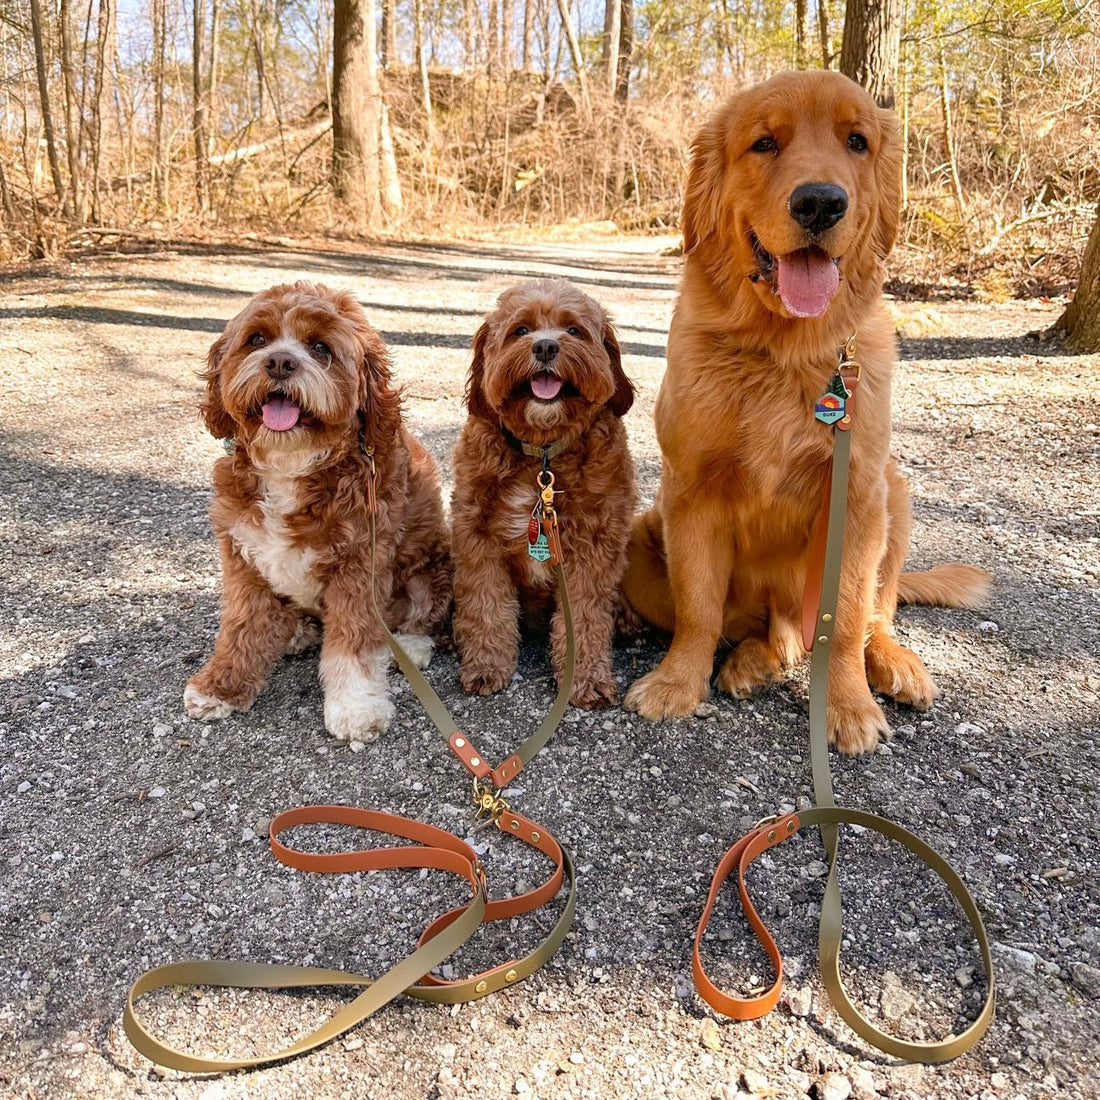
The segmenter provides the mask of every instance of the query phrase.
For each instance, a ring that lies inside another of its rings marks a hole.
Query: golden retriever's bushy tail
[[[937,565],[926,571],[901,573],[898,578],[897,595],[900,603],[959,608],[977,609],[984,604],[992,583],[992,575],[974,566],[960,563],[946,563]]]

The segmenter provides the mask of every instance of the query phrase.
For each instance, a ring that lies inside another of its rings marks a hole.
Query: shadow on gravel
[[[899,361],[928,360],[962,360],[1003,357],[1060,358],[1070,354],[1056,341],[1043,341],[1025,334],[1016,336],[994,337],[940,336],[901,338],[899,342]]]

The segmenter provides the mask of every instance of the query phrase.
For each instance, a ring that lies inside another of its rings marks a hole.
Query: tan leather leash
[[[571,856],[544,827],[514,812],[499,792],[546,744],[569,703],[575,664],[573,625],[553,503],[553,478],[546,453],[538,483],[541,500],[535,507],[551,552],[566,630],[566,655],[557,697],[539,727],[500,765],[493,769],[457,728],[445,706],[386,626],[371,589],[371,604],[397,662],[420,701],[456,756],[472,775],[477,819],[487,818],[505,835],[515,837],[549,857],[554,869],[542,885],[522,894],[490,901],[484,869],[468,842],[445,830],[398,815],[345,806],[306,806],[281,813],[271,821],[270,841],[273,854],[282,864],[313,873],[344,873],[385,869],[436,869],[466,878],[472,889],[471,901],[434,919],[421,934],[416,949],[378,978],[333,969],[227,960],[194,960],[158,967],[140,976],[130,989],[123,1014],[124,1031],[135,1049],[161,1066],[188,1072],[212,1072],[265,1066],[310,1051],[353,1028],[401,994],[429,1002],[451,1004],[479,999],[532,975],[555,954],[572,925],[576,904],[576,874]],[[281,989],[331,985],[363,986],[363,992],[306,1036],[277,1052],[252,1058],[225,1058],[191,1054],[156,1038],[140,1020],[134,1004],[141,995],[160,989],[196,985],[219,987]],[[429,972],[456,951],[484,924],[531,913],[554,900],[564,882],[568,888],[567,901],[551,930],[531,952],[461,980],[438,979]],[[350,825],[412,841],[413,846],[355,849],[332,853],[307,852],[284,843],[280,835],[290,828],[306,824]],[[369,529],[373,564],[376,532],[377,480],[372,448],[363,448],[371,469],[368,483]]]
[[[818,825],[829,863],[819,927],[819,958],[823,982],[835,1009],[858,1036],[889,1055],[917,1062],[932,1063],[952,1059],[973,1047],[987,1031],[995,1010],[995,985],[991,953],[981,915],[964,882],[941,855],[903,827],[878,815],[836,806],[828,758],[826,707],[829,661],[838,597],[847,501],[851,427],[855,411],[854,398],[862,370],[854,357],[855,334],[841,348],[835,381],[814,410],[816,418],[834,426],[834,451],[812,546],[803,609],[804,643],[812,650],[809,713],[811,760],[816,807],[765,819],[727,851],[715,873],[693,944],[693,972],[698,992],[713,1009],[736,1019],[756,1019],[768,1013],[779,1000],[783,977],[781,952],[751,902],[745,880],[747,868],[759,855],[796,834],[802,827]],[[906,1041],[885,1033],[863,1016],[849,998],[840,976],[840,951],[842,935],[842,901],[837,877],[838,825],[859,825],[899,842],[939,876],[963,909],[979,947],[988,982],[985,1003],[975,1020],[961,1034],[933,1042]],[[748,921],[774,967],[776,978],[768,989],[755,997],[738,997],[723,992],[706,976],[699,949],[722,884],[735,870],[741,902]]]

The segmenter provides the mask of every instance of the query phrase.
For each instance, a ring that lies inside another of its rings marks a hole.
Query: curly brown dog
[[[652,719],[689,714],[706,695],[718,639],[739,641],[718,674],[719,688],[741,698],[802,655],[798,623],[810,541],[830,460],[832,430],[814,419],[814,407],[836,371],[838,349],[853,332],[863,369],[852,433],[851,475],[839,606],[831,660],[827,708],[830,739],[845,753],[870,751],[890,729],[871,689],[925,710],[938,693],[920,658],[896,642],[891,626],[898,600],[974,607],[987,590],[988,575],[968,565],[941,566],[926,574],[901,574],[912,524],[907,489],[890,456],[890,387],[897,342],[881,300],[884,265],[899,226],[901,152],[895,120],[852,81],[836,73],[787,73],[737,95],[715,112],[696,138],[683,212],[685,267],[668,343],[668,365],[654,413],[664,464],[656,503],[635,523],[624,585],[629,602],[648,620],[674,633],[669,652],[657,668],[630,687],[625,705]]]
[[[535,280],[507,289],[476,335],[467,393],[468,418],[454,452],[455,488],[452,503],[455,586],[454,630],[461,657],[460,681],[468,693],[490,694],[508,685],[517,665],[521,611],[545,611],[555,597],[555,575],[549,564],[534,559],[528,552],[528,534],[544,447],[554,447],[555,500],[575,628],[576,666],[571,702],[584,708],[612,704],[618,697],[611,665],[611,647],[616,596],[626,562],[626,545],[637,500],[633,468],[621,419],[631,407],[634,391],[621,366],[620,350],[610,321],[597,302],[562,280]],[[556,677],[561,678],[566,634],[559,605],[551,621],[552,659]]]
[[[252,706],[279,658],[316,640],[317,620],[324,624],[320,665],[326,728],[339,739],[369,742],[388,726],[395,710],[387,692],[388,649],[370,599],[371,584],[390,628],[401,632],[416,661],[426,666],[432,650],[429,634],[445,620],[450,604],[449,540],[443,516],[438,468],[429,453],[402,428],[399,392],[392,386],[388,350],[352,294],[300,281],[257,294],[210,349],[202,414],[212,435],[234,441],[232,454],[216,462],[211,517],[222,559],[223,595],[220,629],[211,661],[187,683],[184,699],[189,716],[209,721]],[[368,524],[369,448],[377,468],[377,529],[373,563]]]

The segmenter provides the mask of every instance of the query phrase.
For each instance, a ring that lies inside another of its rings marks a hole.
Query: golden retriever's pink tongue
[[[549,372],[540,372],[531,379],[531,389],[534,396],[542,400],[551,400],[557,397],[562,388],[562,379]]]
[[[263,420],[266,427],[274,431],[287,431],[295,426],[299,418],[300,410],[298,405],[292,399],[277,395],[269,398],[262,406]]]
[[[839,286],[838,268],[827,254],[817,249],[803,249],[778,258],[778,289],[784,305],[791,314],[800,317],[818,317],[824,314]]]

